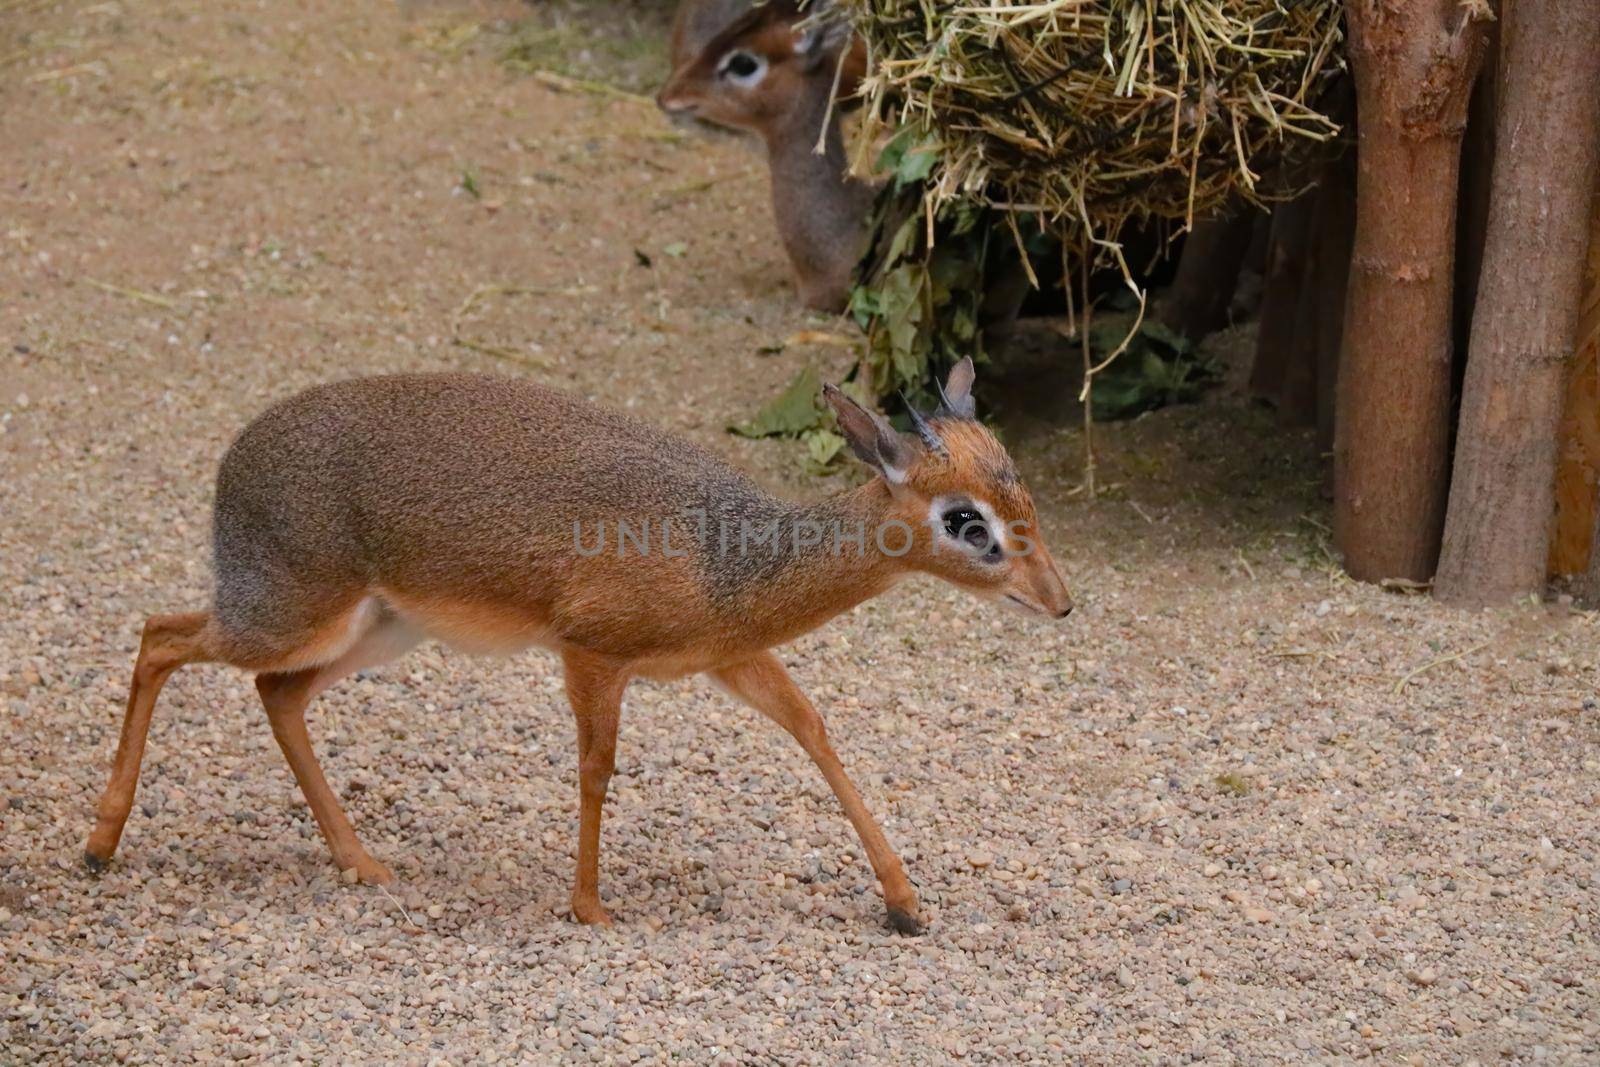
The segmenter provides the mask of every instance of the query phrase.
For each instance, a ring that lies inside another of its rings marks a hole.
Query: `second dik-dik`
[[[670,115],[691,117],[759,135],[767,151],[774,218],[803,303],[818,310],[838,311],[845,306],[854,269],[865,247],[867,214],[873,195],[872,186],[850,175],[836,101],[853,93],[865,69],[865,54],[845,23],[836,17],[805,25],[804,16],[824,10],[827,5],[815,2],[802,12],[796,0],[772,0],[752,7],[750,0],[683,0],[673,27],[673,72],[657,96],[658,105]]]
[[[537,644],[559,654],[577,729],[580,795],[578,864],[571,911],[582,923],[609,923],[597,890],[601,812],[614,764],[624,688],[633,677],[671,678],[701,671],[788,731],[818,765],[863,842],[896,929],[918,929],[918,902],[903,868],[829,744],[822,718],[770,650],[919,571],[1052,619],[1070,611],[1068,592],[1039,536],[1033,505],[1003,447],[972,415],[970,362],[962,362],[948,380],[945,405],[906,435],[835,389],[825,391],[851,448],[876,474],[860,487],[808,506],[773,497],[709,451],[623,414],[526,381],[463,375],[414,375],[360,379],[319,387],[281,402],[251,423],[228,450],[218,472],[213,529],[215,592],[210,610],[150,617],[138,653],[115,763],[84,858],[97,871],[110,861],[130,812],[154,704],[166,679],[186,663],[221,662],[252,672],[271,727],[339,868],[370,884],[390,881],[390,871],[363,848],[313,754],[304,716],[311,699],[344,676],[394,658],[429,636],[466,650],[505,653]]]

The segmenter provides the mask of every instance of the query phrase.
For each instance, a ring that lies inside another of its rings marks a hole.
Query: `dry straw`
[[[1315,107],[1341,69],[1342,7],[1332,0],[835,0],[868,46],[872,74],[862,82],[869,145],[886,131],[915,130],[938,154],[920,198],[930,249],[940,204],[958,199],[1002,210],[1021,251],[1020,214],[1031,215],[1061,239],[1069,311],[1077,303],[1083,363],[1085,490],[1096,493],[1090,397],[1095,376],[1120,355],[1135,338],[1146,306],[1122,252],[1120,237],[1128,222],[1164,221],[1185,228],[1237,198],[1257,202],[1289,189],[1280,172],[1273,190],[1263,181],[1291,146],[1330,140],[1339,126]],[[1096,259],[1114,262],[1139,300],[1139,318],[1119,346],[1097,363],[1090,347],[1089,270]]]
[[[1341,7],[1337,0],[989,0],[837,0],[869,47],[872,73],[862,85],[869,122],[882,129],[911,124],[937,136],[941,150],[929,197],[936,203],[959,197],[1038,216],[1053,230],[1107,246],[1129,220],[1157,218],[1191,223],[1235,195],[1263,198],[1262,175],[1294,139],[1327,140],[1339,127],[1314,108],[1323,90],[1340,69]]]

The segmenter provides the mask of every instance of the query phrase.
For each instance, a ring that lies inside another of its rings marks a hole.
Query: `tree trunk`
[[[1231,303],[1251,240],[1255,211],[1235,204],[1227,207],[1216,217],[1197,221],[1183,244],[1175,277],[1162,302],[1160,317],[1165,325],[1195,342],[1228,325]]]
[[[1316,393],[1315,414],[1318,449],[1324,453],[1333,449],[1336,387],[1342,341],[1355,218],[1355,156],[1353,148],[1328,164],[1322,176],[1313,223],[1314,260],[1309,287],[1317,294],[1314,323]]]
[[[1507,4],[1501,3],[1501,19],[1484,27],[1484,60],[1470,96],[1462,152],[1456,232],[1457,250],[1451,338],[1458,354],[1469,349],[1472,316],[1483,266],[1491,194],[1498,107],[1499,39],[1506,28]],[[1458,358],[1453,369],[1453,387],[1459,392],[1465,360]]]
[[[1315,425],[1318,363],[1316,320],[1322,294],[1316,290],[1314,279],[1322,252],[1318,245],[1315,218],[1321,198],[1321,188],[1308,195],[1308,217],[1306,221],[1306,258],[1300,272],[1296,291],[1292,293],[1293,309],[1289,330],[1288,360],[1278,402],[1279,423],[1290,428],[1299,429]]]
[[[1600,507],[1595,507],[1594,512],[1594,522],[1591,535],[1591,551],[1587,572],[1582,583],[1582,591],[1592,607],[1600,603]]]
[[[1485,273],[1474,312],[1451,496],[1436,590],[1439,599],[1461,604],[1487,604],[1543,590],[1553,512],[1556,452],[1568,364],[1573,353],[1588,236],[1589,207],[1600,162],[1600,20],[1590,0],[1543,0],[1519,8],[1505,42],[1499,138],[1485,251]]]
[[[1008,258],[998,270],[991,270],[984,280],[985,288],[979,307],[979,322],[984,348],[991,356],[1002,355],[1015,337],[1016,329],[1025,301],[1033,290],[1027,266],[1021,259],[1023,253],[1015,252],[1016,259]]]
[[[1337,402],[1335,461],[1335,531],[1349,574],[1364,581],[1391,578],[1425,581],[1433,575],[1444,512],[1448,450],[1451,349],[1451,308],[1455,207],[1461,141],[1469,92],[1481,57],[1481,28],[1455,0],[1352,0],[1346,7],[1358,111],[1357,214]]]
[[[1556,477],[1556,514],[1548,567],[1550,575],[1580,575],[1589,567],[1591,573],[1600,576],[1600,551],[1596,551],[1592,536],[1600,503],[1597,481],[1600,477],[1600,187],[1591,212],[1588,261],[1574,360],[1568,380]]]
[[[1273,211],[1263,281],[1262,301],[1255,356],[1250,382],[1251,393],[1282,410],[1292,378],[1292,371],[1303,358],[1306,338],[1297,329],[1301,309],[1300,300],[1309,261],[1313,194],[1307,193],[1291,201],[1276,205]]]
[[[1587,573],[1583,585],[1583,591],[1591,605],[1600,603],[1600,550],[1592,550]],[[1600,547],[1600,508],[1595,509],[1595,521],[1592,533],[1592,544]]]

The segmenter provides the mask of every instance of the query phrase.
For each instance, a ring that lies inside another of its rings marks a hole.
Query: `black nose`
[[[1069,604],[1061,610],[1057,615],[1057,619],[1063,619],[1069,616],[1073,610],[1073,604]]]

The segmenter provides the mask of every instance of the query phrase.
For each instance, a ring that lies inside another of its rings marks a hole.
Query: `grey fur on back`
[[[286,635],[327,618],[371,586],[427,597],[447,590],[455,598],[492,605],[519,591],[542,603],[561,602],[562,592],[577,584],[574,523],[661,520],[692,508],[766,521],[792,514],[797,506],[773,497],[713,453],[628,415],[531,382],[460,373],[359,378],[314,388],[269,408],[242,432],[223,458],[218,475],[213,531],[217,621],[227,635]],[[682,560],[710,599],[725,582],[705,558]]]

